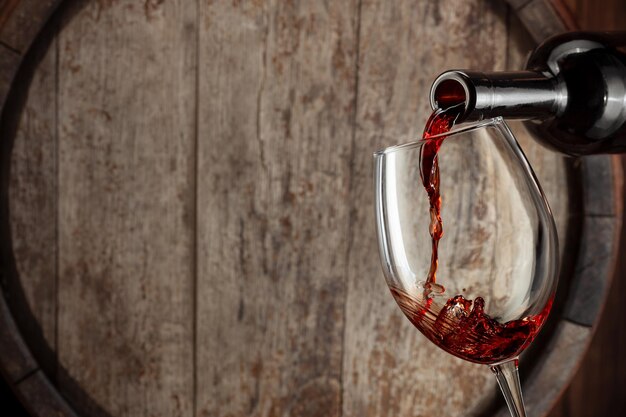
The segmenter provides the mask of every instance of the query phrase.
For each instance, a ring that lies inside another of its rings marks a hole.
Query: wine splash
[[[422,298],[411,295],[396,287],[392,287],[391,291],[397,303],[406,316],[426,337],[446,351],[456,356],[475,363],[490,364],[501,362],[517,356],[530,344],[538,332],[549,313],[552,305],[552,298],[546,305],[540,314],[530,316],[517,320],[510,321],[503,324],[492,318],[484,312],[484,301],[482,297],[477,297],[473,302],[460,295],[450,298],[443,306],[432,302],[433,298]]]

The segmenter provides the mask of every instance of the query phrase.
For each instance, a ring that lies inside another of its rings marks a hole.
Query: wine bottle
[[[625,153],[626,147],[626,32],[571,32],[553,37],[541,44],[530,54],[525,71],[503,72],[485,72],[466,70],[453,70],[444,72],[434,82],[431,88],[430,99],[433,109],[462,105],[461,120],[469,121],[500,116],[511,119],[524,119],[537,140],[554,149],[570,155],[581,155],[603,153]]]

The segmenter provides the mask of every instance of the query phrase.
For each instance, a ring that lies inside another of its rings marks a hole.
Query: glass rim
[[[498,117],[491,118],[468,124],[462,124],[448,132],[431,136],[427,139],[423,138],[398,145],[393,145],[378,151],[374,152],[373,156],[376,157],[389,154],[401,150],[410,149],[421,146],[421,145],[430,140],[442,137],[448,137],[457,135],[488,126],[500,124],[504,121],[502,117],[498,116]]]

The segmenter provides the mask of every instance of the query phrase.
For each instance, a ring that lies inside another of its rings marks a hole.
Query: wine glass
[[[396,301],[409,320],[430,340],[449,353],[466,360],[488,365],[495,374],[512,416],[525,416],[518,373],[518,356],[532,341],[544,323],[550,310],[557,285],[558,249],[556,229],[550,209],[535,175],[513,135],[502,118],[497,118],[455,128],[447,133],[379,151],[375,154],[376,214],[379,248],[385,279]],[[433,212],[432,200],[423,183],[426,153],[432,140],[439,141],[434,163],[440,198],[442,226],[438,228],[437,213]],[[443,234],[438,242],[433,236]]]

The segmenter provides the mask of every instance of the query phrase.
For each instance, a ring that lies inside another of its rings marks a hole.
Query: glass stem
[[[498,383],[503,394],[512,417],[526,417],[525,407],[523,401],[518,371],[518,359],[516,358],[509,361],[494,365],[490,367],[496,376]]]

